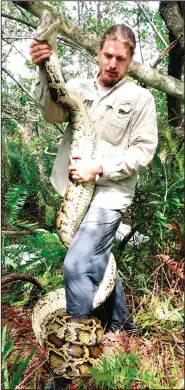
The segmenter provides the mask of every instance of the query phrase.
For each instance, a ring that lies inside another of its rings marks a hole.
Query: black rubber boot
[[[128,320],[126,323],[122,324],[116,321],[112,321],[110,325],[106,331],[107,332],[105,333],[110,332],[114,333],[118,331],[120,332],[124,330],[125,331],[128,333],[133,334],[138,334],[140,331],[137,329],[132,321]]]
[[[41,390],[65,390],[67,387],[72,381],[69,379],[58,377],[60,378],[54,378],[54,379],[42,382],[41,386]]]

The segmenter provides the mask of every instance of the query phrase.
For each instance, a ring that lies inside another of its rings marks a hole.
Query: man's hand
[[[33,61],[37,66],[49,57],[51,53],[51,49],[47,42],[40,42],[33,40],[30,45],[30,54]]]
[[[73,165],[69,165],[69,171],[71,174],[73,180],[78,182],[79,183],[94,181],[97,174],[101,174],[103,171],[102,165],[96,161],[94,160],[85,160],[79,155],[72,156],[72,158],[77,162]]]

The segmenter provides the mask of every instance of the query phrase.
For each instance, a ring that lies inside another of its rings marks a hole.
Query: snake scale
[[[66,313],[66,306],[65,289],[62,288],[55,291],[50,292],[42,297],[34,307],[32,317],[32,326],[38,343],[44,347],[48,355],[50,366],[55,373],[60,374],[67,378],[82,376],[88,376],[90,367],[95,363],[102,352],[102,348],[100,344],[103,336],[103,330],[100,322],[96,317],[91,317],[87,319],[79,318],[73,318]],[[83,102],[83,98],[75,92],[67,90],[61,74],[57,51],[57,35],[60,23],[59,20],[53,22],[49,11],[44,11],[34,37],[38,41],[47,41],[51,48],[51,55],[43,64],[47,75],[49,90],[51,97],[57,104],[61,104],[68,108],[70,119],[72,140],[71,141],[69,153],[69,161],[71,161],[71,157],[75,152],[80,153],[84,158],[93,159],[95,151],[95,133],[87,110]],[[69,176],[67,189],[62,203],[56,219],[56,225],[58,234],[63,244],[68,248],[86,212],[91,200],[94,189],[94,183],[92,182],[79,184],[72,181]],[[116,264],[113,254],[111,253],[108,264],[101,282],[93,300],[93,310],[101,305],[111,293],[115,285],[116,273]]]

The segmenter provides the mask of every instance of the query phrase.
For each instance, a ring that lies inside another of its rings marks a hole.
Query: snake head
[[[40,21],[37,28],[35,33],[34,38],[35,39],[39,41],[48,41],[49,44],[53,44],[51,43],[56,39],[56,35],[58,31],[60,23],[60,21],[59,20],[53,21],[50,13],[48,10],[44,10],[41,15]]]

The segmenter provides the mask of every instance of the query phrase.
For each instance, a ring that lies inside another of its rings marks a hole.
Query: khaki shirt
[[[114,86],[106,91],[104,96],[100,98],[98,93],[97,82],[95,78],[86,80],[74,79],[70,80],[66,85],[68,89],[77,91],[84,99],[84,103],[89,111],[93,122],[96,135],[96,157],[102,163],[104,176],[97,178],[94,192],[91,204],[100,207],[110,209],[118,209],[124,212],[131,203],[134,196],[138,172],[150,163],[155,152],[158,140],[157,133],[156,112],[154,99],[150,91],[141,87],[130,81],[125,77]],[[38,103],[44,118],[49,122],[68,122],[68,110],[60,104],[54,103],[50,97],[45,72],[40,68],[40,80],[36,86],[36,95]],[[50,180],[55,189],[60,195],[64,196],[66,190],[68,179],[68,164],[69,160],[68,155],[71,137],[70,124],[68,124],[54,164]]]

